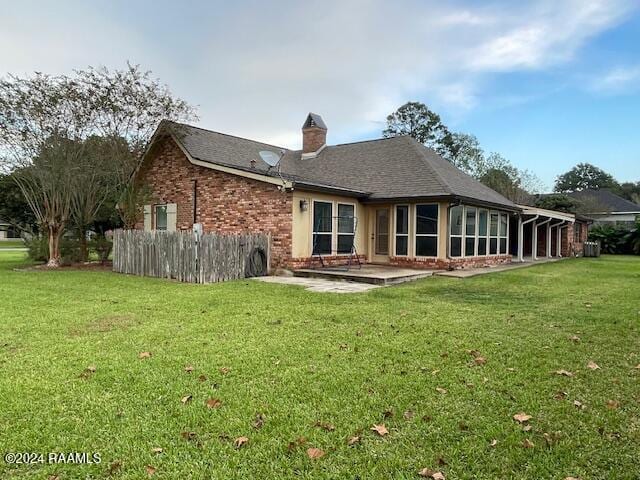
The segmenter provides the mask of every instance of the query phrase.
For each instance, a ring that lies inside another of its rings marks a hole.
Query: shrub
[[[35,235],[30,238],[25,240],[25,244],[28,250],[27,254],[30,259],[40,262],[44,262],[48,260],[48,239],[43,236],[37,236]]]
[[[80,244],[79,240],[76,238],[63,236],[60,242],[60,246],[61,260],[62,264],[67,265],[80,262],[82,259]]]
[[[638,242],[637,233],[634,241],[634,234],[637,230],[637,227],[631,230],[625,227],[606,225],[598,225],[591,228],[589,235],[589,240],[595,241],[599,241],[601,245],[601,249],[603,253],[618,254],[627,254],[634,253],[634,242]],[[635,253],[639,253],[637,249]]]
[[[89,246],[90,250],[94,251],[98,256],[99,260],[103,263],[107,261],[112,250],[113,244],[112,240],[103,235],[96,235],[91,241]]]
[[[640,255],[640,220],[637,220],[635,226],[626,234],[625,239],[631,251],[637,255]]]

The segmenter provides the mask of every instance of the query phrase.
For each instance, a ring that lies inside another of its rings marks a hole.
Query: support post
[[[518,218],[518,234],[517,238],[518,244],[518,259],[519,263],[524,261],[523,242],[523,235],[524,229],[521,215],[519,215]]]
[[[537,222],[533,220],[532,229],[532,260],[535,261],[537,260]]]
[[[562,257],[561,248],[561,238],[562,228],[563,228],[560,224],[557,228],[557,249],[556,256],[560,258]]]
[[[546,256],[547,258],[551,258],[551,222],[547,224],[546,245]]]

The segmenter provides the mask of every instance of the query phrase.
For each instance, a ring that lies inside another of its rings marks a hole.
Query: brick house
[[[267,232],[271,234],[271,267],[299,268],[319,264],[330,265],[353,261],[356,255],[363,262],[430,268],[477,266],[511,262],[513,257],[523,262],[528,257],[569,255],[575,252],[573,230],[576,216],[517,205],[459,170],[434,152],[408,136],[389,138],[330,146],[326,145],[327,127],[319,115],[309,114],[302,128],[303,149],[296,151],[182,124],[164,121],[158,128],[136,174],[136,180],[149,186],[153,196],[136,228],[187,231],[200,223],[205,232]],[[276,165],[267,164],[269,156],[280,160]]]

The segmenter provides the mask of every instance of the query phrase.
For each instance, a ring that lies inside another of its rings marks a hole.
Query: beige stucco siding
[[[293,233],[292,238],[292,258],[307,258],[312,256],[313,201],[333,202],[333,215],[337,216],[337,203],[351,204],[355,205],[355,215],[357,222],[355,240],[355,244],[358,254],[366,254],[367,250],[366,240],[367,238],[367,218],[366,207],[355,199],[351,197],[346,197],[312,192],[300,191],[297,190],[293,192],[292,212],[293,222],[292,229]],[[308,207],[306,211],[301,211],[300,204],[302,200],[308,201]],[[338,229],[334,225],[334,232]],[[335,239],[334,237],[334,251],[335,249]]]

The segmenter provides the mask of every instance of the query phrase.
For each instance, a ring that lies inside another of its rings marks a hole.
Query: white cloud
[[[126,5],[115,3],[110,13],[76,5],[71,13],[32,5],[10,8],[0,19],[0,64],[9,71],[65,71],[91,64],[122,66],[127,59],[153,70],[179,95],[200,106],[202,126],[294,147],[300,144],[299,130],[307,111],[320,112],[328,123],[330,142],[346,141],[381,128],[385,115],[407,99],[420,99],[457,113],[477,106],[483,79],[491,73],[543,68],[569,60],[587,40],[622,20],[632,6],[631,0],[537,0],[523,5],[505,0],[482,4],[426,0],[346,0],[261,2],[257,1],[205,3],[199,8],[192,2],[187,10],[148,7],[138,21],[122,22],[130,17]]]
[[[594,78],[590,81],[589,86],[592,91],[605,94],[622,94],[640,90],[640,65],[634,65],[630,66],[620,66]]]

